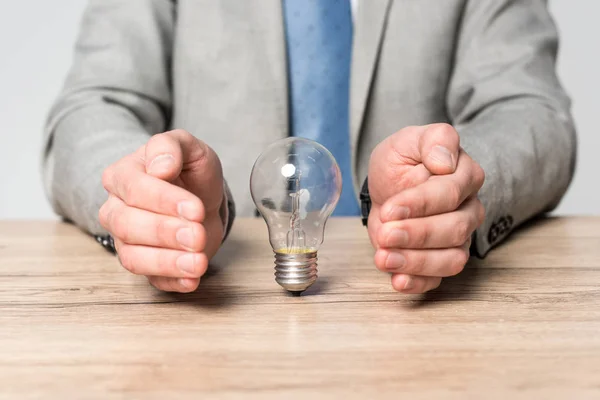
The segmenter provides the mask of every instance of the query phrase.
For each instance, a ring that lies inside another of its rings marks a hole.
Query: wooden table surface
[[[273,258],[263,220],[237,220],[231,236],[215,261],[216,271],[205,277],[198,292],[186,295],[163,294],[150,287],[145,279],[129,274],[91,238],[69,225],[50,222],[0,222],[0,397],[13,398],[256,398],[260,399],[317,398],[482,398],[575,399],[600,398],[600,218],[593,218],[545,219],[523,229],[482,261],[474,259],[460,276],[445,280],[438,290],[424,296],[407,296],[393,292],[387,275],[376,270],[372,262],[373,252],[358,219],[331,219],[319,257],[319,281],[300,298],[288,296],[273,280]]]

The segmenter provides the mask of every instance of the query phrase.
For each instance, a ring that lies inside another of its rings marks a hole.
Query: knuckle
[[[123,200],[126,204],[131,206],[138,207],[145,205],[148,201],[148,199],[152,194],[151,190],[153,181],[147,176],[143,175],[138,179],[129,179],[125,187],[125,194]]]
[[[122,245],[118,253],[118,257],[121,264],[125,269],[134,274],[138,273],[136,266],[135,258],[133,253],[131,250],[130,246]]]
[[[146,144],[145,151],[145,153],[150,154],[151,154],[158,149],[160,149],[164,139],[169,137],[164,134],[156,133],[151,136]]]
[[[389,230],[386,225],[382,225],[378,230],[376,234],[376,242],[379,248],[380,247],[384,247],[382,248],[388,247],[387,239]]]
[[[375,225],[380,221],[376,220],[374,211],[369,215],[368,220],[367,229],[369,238],[371,242],[372,247],[376,250],[380,247],[379,237],[379,233],[380,229]]]
[[[121,248],[125,245],[117,238],[116,240],[113,236],[114,242],[114,244],[117,256],[118,256],[121,251]]]
[[[470,235],[466,242],[460,247],[462,248],[469,253],[469,250],[472,244],[473,235]]]
[[[374,257],[374,262],[377,269],[383,272],[387,271],[386,265],[387,255],[389,253],[382,251],[377,251]]]
[[[135,205],[137,204],[138,194],[139,193],[137,180],[129,180],[126,184],[124,190],[124,195],[123,200],[129,205]]]
[[[414,196],[412,200],[411,201],[411,211],[414,210],[414,214],[413,217],[424,216],[428,215],[427,210],[427,200],[425,196]]]
[[[177,256],[174,256],[170,251],[161,249],[158,253],[156,258],[157,266],[157,275],[162,276],[168,276],[168,271],[176,269],[176,264]]]
[[[114,166],[111,165],[104,170],[102,174],[102,184],[104,188],[108,191],[110,191],[114,177],[115,173],[114,170]]]
[[[124,242],[127,242],[128,240],[126,231],[125,224],[122,223],[122,218],[113,218],[113,220],[110,225],[111,225],[111,233],[116,237],[120,239]]]
[[[404,224],[403,230],[406,231],[410,242],[414,247],[419,248],[423,248],[427,247],[429,240],[430,233],[427,224],[421,224],[418,225],[414,224]]]
[[[169,133],[174,136],[177,136],[183,138],[189,137],[188,138],[193,136],[191,133],[184,129],[179,129],[176,129],[170,132]]]
[[[171,193],[173,188],[169,186],[168,190],[160,190],[157,186],[152,192],[156,193],[157,206],[159,210],[170,210],[175,208],[176,206],[174,205],[175,201],[173,201],[173,196]]]
[[[482,187],[485,180],[485,173],[483,169],[477,162],[473,161],[473,170],[472,172],[473,180],[477,187],[480,188]]]
[[[205,227],[201,224],[193,223],[195,224],[191,224],[196,228],[192,230],[195,232],[195,236],[197,239],[197,246],[196,250],[198,251],[202,251],[205,249],[208,238],[208,235]]]
[[[111,212],[111,220],[110,225],[112,229],[111,232],[114,236],[126,243],[129,243],[131,238],[129,225],[128,218],[128,213],[124,210],[119,210]]]
[[[209,262],[208,258],[205,253],[200,253],[197,258],[198,260],[197,264],[199,271],[198,277],[199,277],[203,276],[206,272],[208,268]]]
[[[418,275],[418,273],[426,268],[427,260],[426,251],[406,251],[405,255],[407,262],[407,267],[405,272],[410,272]]]
[[[110,212],[111,214],[109,202],[107,200],[100,208],[98,214],[99,221],[102,227],[103,227],[109,231]]]
[[[477,226],[479,226],[484,223],[485,217],[485,208],[481,201],[478,198],[477,200]]]
[[[446,190],[444,196],[446,198],[450,208],[453,210],[459,207],[461,202],[462,195],[462,191],[460,185],[454,182],[448,182]]]
[[[208,159],[206,153],[207,152],[202,151],[194,160],[186,164],[186,169],[193,172],[198,172],[209,171],[210,174],[210,169],[207,169]]]
[[[449,272],[451,276],[457,275],[462,272],[465,266],[469,259],[469,255],[468,250],[462,249],[457,249],[455,254],[453,254]]]
[[[166,245],[167,243],[171,242],[169,235],[172,231],[169,225],[169,220],[163,217],[158,219],[154,225],[154,237],[156,242]]]
[[[447,123],[437,123],[430,126],[429,130],[431,134],[435,140],[440,140],[442,139],[446,141],[450,140],[458,143],[459,139],[459,135],[453,126]]]
[[[448,135],[455,135],[456,133],[455,129],[450,124],[446,123],[436,123],[431,125],[431,129],[434,133],[445,136]]]
[[[467,221],[461,220],[456,222],[454,230],[454,237],[453,246],[459,246],[465,243],[470,238],[471,234],[471,224]]]
[[[208,159],[208,155],[210,154],[210,148],[204,141],[194,138],[198,143],[198,144],[200,150],[197,154],[197,156],[196,163],[201,164],[202,164],[206,163]]]
[[[106,219],[106,227],[114,236],[119,237],[120,230],[122,229],[121,222],[122,218],[121,217],[123,210],[120,206],[120,203],[114,199],[109,199],[105,205],[105,209],[106,209],[104,218]]]

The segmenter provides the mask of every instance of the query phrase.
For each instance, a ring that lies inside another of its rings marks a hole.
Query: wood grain
[[[0,222],[0,398],[255,398],[259,399],[302,398],[564,398],[575,399],[600,398],[600,218],[544,219],[519,231],[484,260],[473,260],[461,275],[446,280],[438,290],[424,296],[405,296],[392,291],[388,276],[374,269],[373,254],[364,230],[356,219],[331,219],[319,258],[319,280],[302,298],[289,297],[273,280],[273,259],[262,220],[238,220],[231,235],[197,292],[187,295],[164,294],[152,289],[143,277],[132,276],[119,266],[116,259],[71,225],[48,222]]]

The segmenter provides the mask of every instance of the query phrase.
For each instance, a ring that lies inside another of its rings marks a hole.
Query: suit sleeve
[[[163,132],[168,128],[172,107],[172,100],[170,79],[175,23],[175,0],[92,0],[85,11],[75,49],[73,63],[62,92],[51,111],[46,127],[42,169],[46,192],[56,212],[92,234],[102,236],[107,235],[97,220],[98,210],[107,197],[101,183],[102,173],[106,167],[145,144],[152,134]],[[231,210],[227,215],[233,219],[234,211],[230,193],[227,197]]]
[[[475,232],[474,253],[483,256],[510,233],[516,226],[539,214],[550,211],[556,206],[565,192],[573,176],[576,152],[576,135],[570,112],[570,101],[559,83],[555,70],[558,42],[558,35],[544,0],[519,1],[503,0],[467,0],[459,32],[455,56],[455,65],[447,95],[447,108],[451,119],[460,134],[462,147],[484,168],[486,181],[479,195],[486,209],[485,223]]]

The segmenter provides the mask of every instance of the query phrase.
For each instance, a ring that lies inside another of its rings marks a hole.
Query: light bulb
[[[250,180],[250,189],[254,203],[267,224],[270,244],[275,254],[275,274],[276,282],[291,293],[299,295],[317,280],[317,252],[324,239],[324,231],[327,220],[335,208],[342,190],[342,179],[340,170],[334,157],[325,147],[314,141],[302,138],[289,137],[275,142],[266,148],[258,158],[253,167]]]

